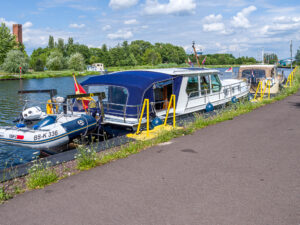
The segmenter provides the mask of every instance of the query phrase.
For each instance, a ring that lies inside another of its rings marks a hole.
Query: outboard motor
[[[40,107],[36,106],[35,107],[31,107],[27,109],[24,110],[21,114],[22,114],[22,118],[26,121],[38,120],[42,119],[46,117],[46,114],[43,112],[42,111]]]

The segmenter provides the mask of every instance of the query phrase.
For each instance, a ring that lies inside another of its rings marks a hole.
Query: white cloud
[[[196,4],[195,0],[169,0],[169,2],[164,4],[163,3],[159,3],[158,0],[146,0],[146,4],[144,10],[145,14],[151,15],[160,14],[189,14],[194,13],[195,7],[196,9]]]
[[[222,22],[223,16],[221,14],[215,15],[216,14],[212,14],[210,15],[205,17],[203,20],[205,23],[203,25],[203,31],[208,32],[218,32],[223,34],[227,34],[224,23]]]
[[[111,28],[111,26],[110,25],[106,25],[101,29],[104,31],[110,30]]]
[[[73,23],[75,24],[70,24],[69,27],[72,28],[80,29],[85,27],[85,24],[79,24]]]
[[[137,4],[138,2],[138,0],[110,0],[109,5],[112,9],[117,10],[131,7]]]
[[[142,29],[146,29],[150,26],[146,25],[141,26]]]
[[[31,27],[34,25],[29,21],[27,22],[24,24],[23,23],[23,28],[26,29]]]
[[[107,35],[108,38],[112,40],[125,40],[129,39],[133,37],[133,33],[130,31],[119,30],[115,33],[111,33]]]
[[[125,26],[126,25],[131,25],[136,24],[139,22],[135,19],[130,19],[132,20],[128,20],[124,21]]]
[[[212,23],[221,21],[223,17],[222,16],[221,14],[215,15],[216,14],[212,14],[210,15],[205,17],[204,20],[205,22]]]
[[[4,19],[6,18],[0,18],[0,25],[1,23],[5,23],[5,24],[8,28],[12,29],[13,24],[17,24],[17,23],[13,21],[8,21]]]
[[[241,28],[247,28],[251,27],[250,23],[247,17],[249,16],[251,12],[255,11],[257,8],[254,6],[252,5],[248,7],[241,10],[243,11],[239,12],[238,12],[236,16],[234,16],[231,22],[231,23],[234,27]]]
[[[210,32],[215,32],[226,33],[225,30],[225,25],[222,23],[211,23],[209,24],[203,24],[203,31]]]

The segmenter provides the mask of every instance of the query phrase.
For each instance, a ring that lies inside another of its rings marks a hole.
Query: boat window
[[[157,83],[154,86],[154,94],[155,108],[156,110],[160,110],[167,109],[171,96],[173,92],[173,85],[172,80],[169,80],[169,81]]]
[[[186,93],[187,93],[189,97],[195,97],[199,96],[199,89],[198,76],[192,76],[194,77],[189,77],[187,82]]]
[[[249,69],[250,70],[246,70],[242,71],[242,78],[248,78],[246,79],[253,78],[265,78],[265,70],[257,69],[253,70]]]
[[[206,76],[201,76],[200,82],[201,88],[201,95],[210,94],[210,80],[208,75]]]
[[[123,110],[127,102],[128,92],[126,88],[116,86],[108,85],[97,85],[99,86],[93,85],[94,86],[89,86],[88,93],[104,92],[106,96],[106,98],[102,101],[108,105],[109,109],[119,110]],[[94,97],[95,100],[98,100],[97,97]]]
[[[212,88],[212,92],[219,92],[221,89],[221,83],[218,75],[216,74],[215,74],[211,76],[211,82]]]

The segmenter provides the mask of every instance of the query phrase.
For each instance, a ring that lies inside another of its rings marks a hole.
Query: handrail
[[[259,88],[260,90],[260,100],[259,98],[260,102],[262,100],[264,95],[267,88],[268,86],[268,99],[270,99],[270,92],[271,84],[271,80],[267,80],[264,89],[263,88],[263,81],[260,81],[258,85],[254,96],[254,99],[255,101],[258,93]]]
[[[294,82],[294,74],[298,68],[298,67],[297,65],[289,75],[285,86],[286,87],[287,87],[289,83],[290,88],[292,85],[293,80]]]
[[[168,107],[164,123],[164,126],[166,126],[168,117],[169,116],[169,112],[172,104],[173,104],[173,126],[175,129],[176,123],[176,104],[175,106],[176,102],[176,97],[173,93],[171,96],[171,97]]]
[[[140,117],[138,126],[136,134],[139,134],[140,133],[140,129],[143,116],[146,104],[147,106],[147,137],[149,134],[149,99],[144,99],[144,101],[141,114]]]

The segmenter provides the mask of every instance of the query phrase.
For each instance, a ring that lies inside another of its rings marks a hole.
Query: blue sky
[[[300,45],[300,0],[249,0],[216,0],[212,1],[192,0],[25,0],[1,0],[0,17],[0,22],[5,22],[10,28],[14,22],[23,24],[23,39],[27,50],[30,54],[34,48],[47,46],[49,35],[53,35],[55,39],[73,37],[74,41],[93,47],[99,47],[104,43],[112,47],[124,41],[145,40],[152,43],[159,42],[170,43],[184,47],[187,52],[191,52],[191,44],[193,40],[204,50],[204,54],[211,53],[231,53],[236,56],[252,56],[260,60],[262,48],[266,52],[275,53],[281,58],[289,57],[289,41],[293,40],[293,52],[297,50]]]

